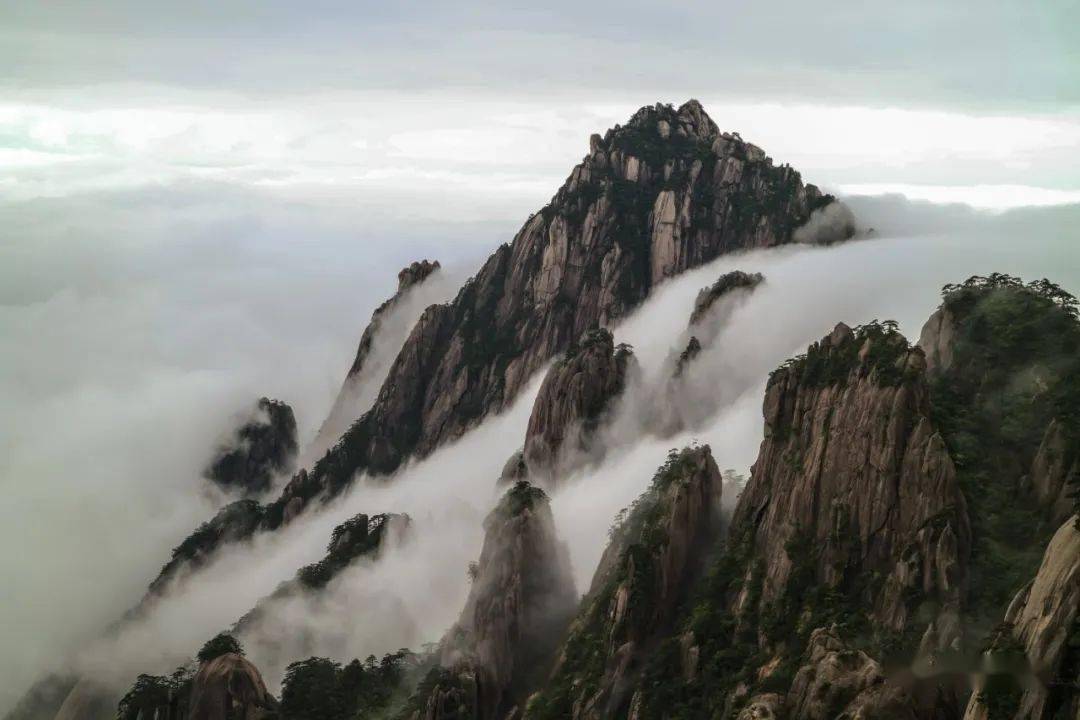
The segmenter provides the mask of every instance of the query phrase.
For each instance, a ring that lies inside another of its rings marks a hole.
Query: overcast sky
[[[545,200],[585,151],[588,134],[623,120],[639,105],[700,98],[721,127],[739,131],[820,184],[866,189],[930,186],[951,197],[989,204],[1026,202],[1036,195],[986,190],[972,196],[971,186],[1023,186],[1045,190],[1043,201],[1058,202],[1080,189],[1080,12],[1077,2],[1017,1],[602,3],[415,2],[401,3],[242,0],[181,3],[111,0],[93,2],[6,2],[0,10],[0,184],[7,200],[175,183],[225,182],[279,198],[346,204],[395,217],[510,221]]]
[[[910,198],[969,204],[987,210],[1080,202],[1080,3],[1051,1],[765,2],[388,2],[309,0],[5,0],[0,9],[0,493],[0,713],[37,677],[133,604],[174,545],[221,500],[199,494],[198,473],[233,414],[262,393],[291,401],[305,434],[321,423],[373,308],[393,290],[397,268],[424,255],[466,272],[548,200],[588,148],[588,136],[625,120],[641,105],[698,98],[722,129],[737,131],[820,186],[846,194],[904,193]],[[1039,235],[1067,241],[1076,224],[1049,210]]]

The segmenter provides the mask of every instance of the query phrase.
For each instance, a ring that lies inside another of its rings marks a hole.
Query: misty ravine
[[[643,107],[621,124],[591,138],[563,185],[483,262],[420,256],[402,268],[379,265],[381,296],[332,314],[354,336],[314,347],[318,368],[302,368],[305,354],[262,339],[245,363],[265,363],[255,380],[288,389],[191,376],[166,391],[204,401],[219,390],[228,398],[177,416],[196,429],[177,430],[178,447],[154,459],[168,468],[170,554],[130,553],[143,576],[116,590],[106,618],[62,653],[33,660],[33,676],[4,720],[216,720],[257,718],[351,720],[861,719],[1074,720],[1080,716],[1080,332],[1076,243],[1077,205],[987,213],[885,197],[835,196],[714,121],[694,102]],[[317,302],[301,312],[303,325],[323,311]],[[297,344],[325,337],[310,326]]]

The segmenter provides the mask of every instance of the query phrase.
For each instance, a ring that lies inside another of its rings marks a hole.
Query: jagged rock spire
[[[530,682],[545,666],[558,639],[572,615],[576,599],[567,550],[556,534],[547,494],[523,480],[510,488],[484,522],[485,536],[482,553],[475,568],[470,593],[458,623],[446,634],[441,647],[441,667],[433,671],[427,696],[417,700],[425,720],[445,720],[461,716],[450,713],[462,705],[470,709],[468,716],[477,720],[499,720],[524,700]]]

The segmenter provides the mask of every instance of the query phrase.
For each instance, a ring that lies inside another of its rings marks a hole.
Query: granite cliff
[[[368,324],[363,332],[355,355],[333,405],[306,454],[313,459],[319,458],[339,439],[343,432],[369,408],[365,404],[365,384],[381,382],[380,371],[386,371],[381,367],[372,367],[372,356],[377,337],[385,330],[388,317],[395,309],[400,307],[415,288],[426,281],[442,267],[439,262],[426,259],[409,264],[398,273],[398,284],[395,293],[375,309]],[[392,343],[397,338],[389,338]]]
[[[776,166],[761,149],[719,129],[695,100],[677,108],[661,105],[641,108],[626,124],[592,137],[588,154],[548,204],[526,222],[511,243],[501,246],[450,303],[428,307],[401,349],[372,408],[342,436],[341,441],[309,471],[297,475],[267,512],[269,528],[293,516],[316,496],[340,492],[357,472],[391,473],[409,456],[422,456],[467,431],[489,413],[507,407],[535,371],[568,348],[588,330],[610,325],[636,308],[661,281],[729,252],[792,243],[794,231],[817,209],[834,202],[787,165]]]
[[[429,684],[412,699],[406,715],[417,720],[446,720],[450,718],[501,718],[516,715],[538,673],[545,670],[557,640],[572,615],[576,600],[566,547],[557,538],[547,496],[543,491],[521,480],[508,490],[499,504],[485,520],[485,542],[473,575],[471,591],[459,621],[446,635],[439,650],[439,664],[429,674]]]
[[[292,409],[284,402],[263,397],[254,406],[251,418],[237,428],[227,442],[218,452],[205,470],[205,476],[223,489],[245,495],[261,494],[270,488],[273,478],[293,472],[297,449],[297,425]]]

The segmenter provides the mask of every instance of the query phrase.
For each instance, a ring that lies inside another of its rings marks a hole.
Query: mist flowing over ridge
[[[498,480],[515,448],[526,447],[544,377],[597,326],[609,328],[609,354],[622,342],[632,348],[634,369],[624,369],[601,405],[580,416],[589,421],[588,438],[580,457],[562,465],[555,483],[533,474],[528,480],[548,487],[552,532],[567,546],[571,573],[578,589],[589,587],[608,541],[608,522],[646,490],[670,448],[705,442],[720,468],[746,474],[762,438],[759,405],[771,371],[841,321],[855,326],[890,317],[910,339],[938,304],[941,285],[1002,268],[1031,278],[1050,277],[1067,289],[1080,287],[1073,239],[1055,231],[1078,215],[1077,207],[1017,211],[993,217],[887,199],[845,198],[840,219],[815,214],[842,207],[785,166],[775,167],[759,148],[717,128],[695,101],[680,107],[645,107],[624,126],[592,138],[588,155],[548,206],[527,221],[512,243],[501,246],[454,298],[439,273],[412,288],[376,323],[370,345],[374,370],[350,389],[356,363],[341,393],[353,408],[329,425],[344,432],[339,442],[316,438],[302,469],[233,541],[207,547],[205,562],[163,576],[160,595],[112,632],[75,655],[71,670],[115,688],[126,687],[137,672],[164,673],[193,654],[192,642],[228,628],[298,570],[320,559],[332,529],[358,513],[404,513],[411,518],[410,536],[361,562],[345,563],[311,602],[282,603],[280,619],[302,637],[295,650],[343,662],[440,640],[470,596],[468,566],[481,552],[483,519],[499,502]],[[259,651],[260,639],[250,635],[249,653],[272,693],[279,693],[291,652]],[[736,272],[761,274],[749,290],[720,297],[702,318],[696,310],[700,294]],[[657,385],[673,375],[672,358],[686,352],[690,330],[699,344],[679,367],[680,383]],[[853,217],[876,232],[848,243],[827,244],[854,234]],[[806,651],[840,652],[820,634]],[[449,692],[437,696],[458,698],[460,674]],[[506,705],[480,693],[487,709]],[[609,707],[633,705],[630,694]],[[813,243],[798,230],[812,228]]]

